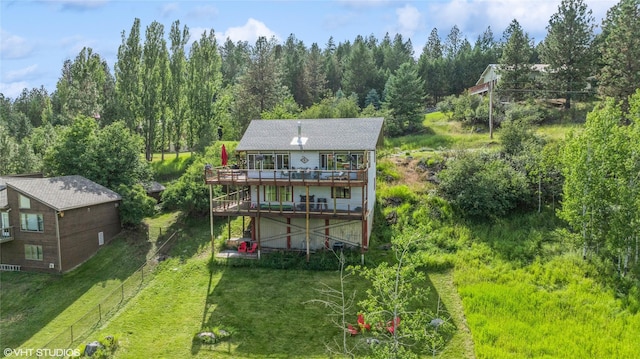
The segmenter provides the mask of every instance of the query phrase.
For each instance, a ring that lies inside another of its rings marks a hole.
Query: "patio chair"
[[[238,247],[238,252],[243,253],[247,252],[247,243],[248,242],[244,241],[243,242],[242,241]]]
[[[258,244],[257,242],[254,242],[251,246],[246,252],[249,253],[253,253],[257,250]]]
[[[353,336],[357,335],[359,333],[357,328],[350,324],[348,324],[347,329],[348,332]]]
[[[393,336],[396,329],[400,324],[400,317],[395,317],[393,321],[389,321],[387,324],[387,331]]]

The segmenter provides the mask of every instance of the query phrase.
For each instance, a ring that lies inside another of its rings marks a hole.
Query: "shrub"
[[[530,197],[530,191],[526,177],[522,173],[515,170],[504,160],[487,153],[465,153],[448,162],[447,168],[440,172],[438,176],[441,182],[438,189],[444,198],[448,199],[463,217],[491,219],[502,217],[522,204],[527,202]]]
[[[178,209],[189,214],[203,214],[207,213],[209,202],[209,190],[204,181],[204,170],[205,164],[209,163],[215,166],[220,165],[221,144],[217,143],[206,149],[204,156],[195,158],[184,174],[176,181],[168,185],[162,196],[162,200],[164,207],[171,210]],[[232,153],[234,148],[227,146],[227,150]],[[214,196],[219,194],[220,189],[216,189]]]
[[[547,114],[546,113],[545,108],[532,102],[529,102],[525,104],[513,104],[507,107],[505,111],[505,121],[520,121],[524,123],[533,124],[538,124],[542,123],[545,119]]]
[[[120,219],[123,226],[128,227],[134,227],[141,223],[144,218],[154,215],[154,208],[156,201],[152,198],[148,196],[146,191],[142,186],[138,184],[131,186],[122,184],[118,186],[117,191],[122,196],[122,202],[119,209]]]

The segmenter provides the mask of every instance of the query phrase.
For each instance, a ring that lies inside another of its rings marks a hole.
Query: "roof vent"
[[[299,121],[297,122],[298,128],[298,136],[293,138],[293,139],[290,144],[291,145],[296,145],[301,146],[305,145],[308,138],[304,137],[302,137],[301,130],[301,122]]]

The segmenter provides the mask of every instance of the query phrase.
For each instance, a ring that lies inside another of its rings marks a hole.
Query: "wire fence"
[[[61,358],[60,351],[64,349],[73,349],[78,346],[81,340],[96,329],[112,316],[143,288],[152,279],[152,273],[158,262],[157,257],[164,253],[178,237],[175,231],[163,241],[163,227],[150,227],[147,231],[148,239],[157,238],[154,244],[156,249],[152,250],[145,263],[95,306],[84,314],[81,318],[55,336],[36,354],[35,358]]]

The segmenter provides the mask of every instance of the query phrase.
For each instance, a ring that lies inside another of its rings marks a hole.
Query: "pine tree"
[[[541,48],[541,56],[544,63],[549,65],[546,75],[550,89],[564,91],[565,101],[565,108],[570,108],[571,104],[572,92],[585,90],[587,83],[587,78],[592,75],[593,59],[592,44],[594,37],[594,19],[591,12],[583,0],[563,0],[558,8],[558,12],[552,15],[547,28],[548,32]]]
[[[420,127],[422,119],[424,96],[422,81],[419,76],[415,65],[408,62],[401,65],[396,74],[390,77],[385,88],[385,94],[384,107],[388,110],[390,115],[387,119],[386,128],[389,135],[394,136],[417,131]]]
[[[526,97],[524,91],[532,88],[532,68],[531,59],[533,52],[533,44],[527,33],[525,33],[518,21],[514,19],[505,31],[503,35],[504,44],[502,50],[502,55],[499,62],[501,78],[498,86],[503,94],[517,101]]]
[[[599,77],[599,91],[601,95],[611,97],[623,102],[625,108],[627,107],[628,97],[635,92],[640,83],[640,0],[622,0],[609,10],[602,26],[602,39],[600,47],[602,66]]]

